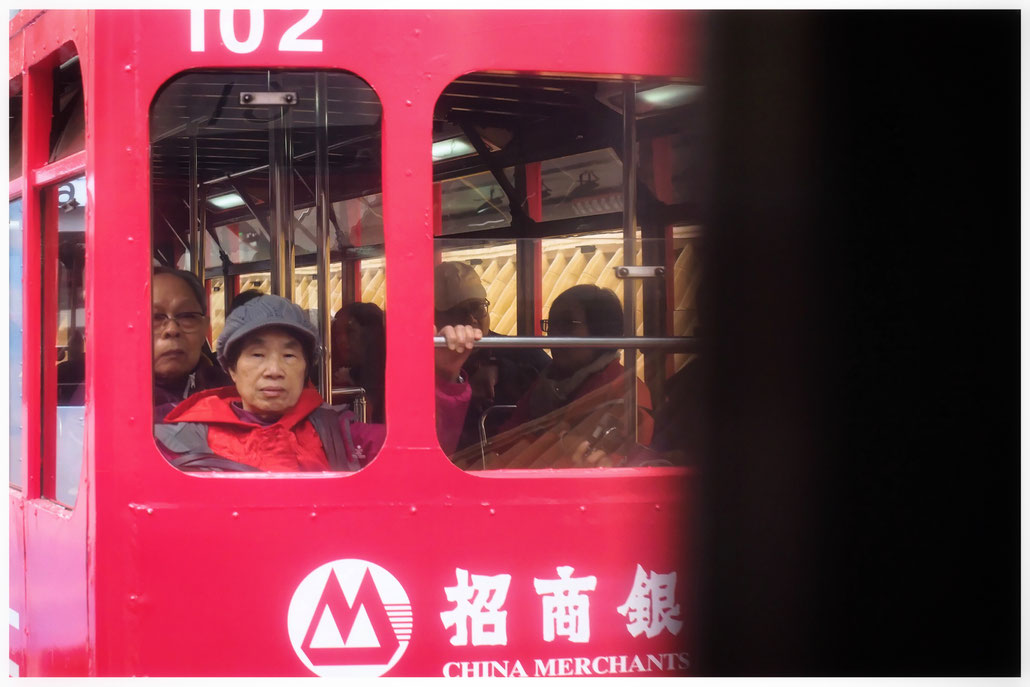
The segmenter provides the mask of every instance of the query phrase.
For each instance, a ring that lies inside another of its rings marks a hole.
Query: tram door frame
[[[22,446],[20,486],[10,486],[10,675],[88,675],[94,610],[91,603],[95,564],[88,541],[93,506],[92,413],[90,377],[85,378],[86,413],[77,496],[73,505],[60,503],[56,495],[57,377],[57,184],[84,175],[91,188],[91,136],[85,136],[84,148],[50,162],[55,72],[72,57],[80,59],[86,132],[92,121],[92,43],[89,11],[79,10],[59,12],[23,12],[10,22],[11,37],[9,81],[21,80],[22,108],[22,174],[11,182],[9,200],[22,199]],[[92,262],[95,240],[92,197],[85,205],[86,256],[84,269],[85,341],[86,370],[92,369],[95,353],[90,329]]]

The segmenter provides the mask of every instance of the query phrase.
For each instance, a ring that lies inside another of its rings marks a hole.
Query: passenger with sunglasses
[[[206,294],[200,280],[190,272],[161,266],[155,268],[152,286],[153,309],[152,313],[153,361],[154,380],[153,397],[158,419],[191,394],[208,389],[221,387],[232,383],[227,374],[210,359],[206,340],[209,324],[206,309]]]
[[[502,349],[477,349],[463,366],[472,389],[472,396],[458,445],[459,449],[479,442],[479,424],[482,414],[494,405],[513,405],[528,390],[551,360],[541,349]],[[493,337],[504,336],[490,330],[490,314],[486,291],[474,268],[464,262],[445,262],[436,266],[434,273],[434,320],[438,328],[450,325],[470,325]],[[487,417],[486,427],[488,435],[495,434],[505,418],[503,414],[491,413]]]

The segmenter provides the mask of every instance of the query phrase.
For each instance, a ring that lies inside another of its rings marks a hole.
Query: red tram
[[[458,260],[477,268],[493,307],[494,329],[513,345],[552,348],[576,342],[542,338],[541,323],[556,293],[576,282],[610,285],[627,308],[626,337],[609,340],[646,384],[658,413],[668,397],[664,384],[688,360],[696,276],[690,249],[697,232],[695,166],[700,24],[694,13],[613,11],[26,11],[10,19],[11,261],[10,675],[540,676],[688,674],[693,643],[690,517],[696,476],[688,464],[587,469],[542,462],[534,455],[488,465],[485,438],[463,462],[442,452],[433,421],[433,264]],[[251,287],[300,302],[317,323],[326,349],[319,390],[332,398],[330,316],[344,303],[376,301],[386,309],[385,445],[370,465],[357,473],[183,473],[161,458],[152,429],[151,270],[158,265],[186,268],[207,287],[212,343],[236,295]]]

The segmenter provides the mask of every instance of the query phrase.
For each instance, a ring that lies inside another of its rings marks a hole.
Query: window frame
[[[378,125],[379,145],[379,160],[378,193],[382,193],[385,178],[382,171],[382,134],[386,108],[382,95],[367,77],[355,70],[335,65],[320,65],[308,67],[290,67],[250,63],[215,67],[203,66],[185,68],[172,73],[157,86],[147,104],[147,138],[153,143],[153,128],[157,103],[162,93],[182,77],[201,72],[215,79],[221,74],[256,73],[269,72],[290,77],[340,74],[360,80],[375,98],[380,108]],[[221,266],[208,264],[209,244],[214,242],[211,237],[225,224],[208,224],[207,217],[201,217],[197,245],[182,252],[192,255],[194,249],[201,257],[201,282],[205,288],[209,318],[213,309],[211,306],[214,280],[222,279],[220,294],[227,306],[234,297],[246,288],[242,282],[243,278],[266,274],[273,270],[276,260],[274,253],[267,258],[235,263],[224,274]],[[332,314],[331,270],[329,252],[325,253],[327,286],[318,279],[319,253],[300,253],[296,252],[294,236],[289,239],[288,256],[282,259],[292,262],[286,271],[292,280],[287,296],[291,303],[297,303],[298,268],[305,269],[315,265],[316,272],[310,279],[318,282],[318,296],[326,295],[326,312],[318,311],[318,319],[326,324],[320,338],[324,355],[319,376],[327,376],[325,368],[331,367],[331,336],[330,325]],[[344,472],[278,473],[221,473],[187,472],[188,476],[195,478],[281,480],[285,477],[301,476],[318,479],[347,477],[357,474]],[[344,299],[357,284],[357,294],[360,298],[360,269],[361,259],[343,260],[344,268],[341,283]],[[151,263],[156,256],[155,229],[158,223],[154,220],[155,212],[154,158],[152,150],[148,156],[149,188],[152,202],[149,226]],[[310,205],[300,206],[294,201],[292,191],[286,195],[292,203],[290,211],[296,226],[301,225],[296,213],[316,210],[321,200],[317,187]],[[266,214],[264,220],[257,218],[253,209],[247,207],[248,217],[234,217],[227,223],[264,222],[270,225],[272,218]],[[329,200],[330,210],[339,214],[341,205],[352,200],[359,200],[369,194],[363,193],[359,196]],[[348,271],[352,264],[356,272],[354,284],[350,283]],[[336,238],[329,222],[329,243],[334,243]],[[214,327],[213,322],[208,331],[209,341]],[[274,232],[274,227],[268,226],[265,232]],[[198,199],[198,208],[207,206]],[[292,170],[293,162],[292,157],[287,167]],[[275,292],[273,277],[270,292]],[[175,472],[185,472],[168,465]],[[274,233],[268,238],[274,244]],[[327,381],[327,388],[331,389],[331,382]],[[148,348],[148,358],[153,356]],[[330,165],[328,177],[332,177]],[[149,298],[152,304],[152,289]],[[146,340],[152,343],[152,336]]]
[[[12,181],[9,196],[22,198],[22,355],[22,421],[23,428],[21,493],[26,500],[42,500],[64,510],[73,511],[80,499],[70,506],[56,499],[56,397],[57,393],[56,346],[46,346],[47,341],[56,341],[57,286],[56,277],[56,217],[44,217],[43,205],[57,184],[79,176],[89,176],[86,150],[82,148],[50,163],[54,73],[70,54],[79,54],[78,46],[71,40],[56,50],[46,59],[27,68],[20,76],[22,80],[22,166],[20,177]],[[90,210],[87,204],[85,229],[88,243],[91,231]],[[79,483],[84,475],[86,446],[84,442],[80,465]],[[90,338],[87,334],[85,356],[90,359]],[[84,299],[87,312],[90,308],[88,289]],[[84,270],[88,273],[90,261],[88,251]],[[84,381],[89,388],[89,374]]]
[[[531,162],[515,162],[504,156],[505,164],[487,160],[470,165],[467,159],[439,165],[445,169],[462,167],[463,172],[456,177],[444,176],[434,162],[433,177],[434,201],[437,207],[433,237],[434,265],[440,262],[441,253],[447,250],[446,239],[489,239],[489,231],[442,234],[442,185],[455,178],[494,173],[494,184],[504,185],[498,174],[497,165],[505,174],[510,167],[514,169],[514,191],[523,198],[525,216],[537,223],[558,225],[569,223],[565,217],[543,221],[542,167],[566,158],[608,151],[614,156],[631,158],[634,164],[627,181],[625,176],[619,192],[624,196],[627,183],[634,188],[645,164],[653,171],[671,176],[669,142],[671,133],[651,131],[647,138],[640,138],[637,132],[640,122],[650,116],[647,109],[638,111],[633,107],[628,109],[634,116],[628,131],[623,121],[621,155],[614,142],[600,137],[596,142],[610,145],[573,152],[564,150],[552,157],[533,156]],[[633,251],[644,253],[644,264],[657,264],[647,260],[647,251],[657,241],[664,241],[667,251],[660,263],[668,278],[660,288],[646,282],[633,284],[634,302],[644,302],[644,317],[627,320],[627,327],[634,324],[631,338],[638,338],[637,327],[645,328],[644,337],[657,335],[646,333],[657,322],[658,336],[674,337],[673,304],[675,250],[673,240],[674,222],[669,220],[651,237],[644,228],[644,210],[635,202],[635,190],[630,204],[634,209]],[[536,226],[531,226],[528,232],[514,238],[520,257],[517,261],[517,308],[518,336],[541,338],[540,349],[547,349],[546,338],[540,330],[540,322],[545,305],[540,287],[542,267],[542,242],[549,238],[563,238],[562,232],[545,238]],[[619,98],[625,84],[636,83],[633,79],[580,71],[558,78],[495,68],[468,71],[446,84],[437,96],[437,108],[453,86],[465,78],[495,75],[530,81],[537,79],[543,84],[550,78],[586,79],[609,84],[609,91]],[[664,395],[665,383],[674,371],[674,351],[669,352],[652,360],[643,355],[644,378],[638,377],[634,363],[634,378],[652,388],[648,380],[654,377],[656,381],[652,395],[653,414]],[[477,477],[517,477],[548,478],[546,469],[502,468],[495,470],[472,470]],[[660,474],[668,468],[680,473],[687,466],[675,465],[669,468],[656,466],[616,468],[599,471],[607,476],[634,474]],[[673,194],[672,181],[663,177],[662,185],[652,191],[659,203],[671,203]],[[507,242],[519,228],[513,216],[507,227],[497,227],[497,242]],[[572,476],[596,472],[595,468],[566,468],[561,471]],[[632,350],[634,358],[645,351],[628,346],[621,349],[623,355]],[[625,138],[631,134],[634,152],[630,155],[626,149]],[[643,158],[638,151],[646,142],[652,155]],[[655,76],[655,82],[677,83],[676,78]],[[624,235],[625,213],[617,228]],[[655,314],[654,309],[666,305],[665,312]],[[462,128],[474,126],[471,118]],[[598,220],[602,213],[588,212]],[[635,401],[637,394],[635,389],[630,397]],[[598,228],[593,233],[602,233],[606,229]],[[620,108],[618,118],[624,118]],[[501,202],[507,200],[502,193]]]

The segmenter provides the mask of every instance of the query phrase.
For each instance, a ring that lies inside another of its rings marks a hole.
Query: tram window
[[[484,229],[507,227],[511,225],[511,216],[501,187],[490,172],[484,172],[442,182],[442,218],[441,235],[449,235]],[[507,179],[514,169],[508,169],[505,175]]]
[[[85,149],[85,130],[83,93],[81,69],[78,55],[73,55],[57,68],[54,75],[53,112],[50,145],[50,163]]]
[[[298,306],[319,340],[306,367],[308,381],[325,400],[352,409],[351,419],[382,417],[382,369],[375,376],[338,345],[331,318],[350,305],[362,301],[384,307],[381,188],[381,106],[373,89],[356,75],[337,71],[238,70],[186,72],[165,83],[150,108],[153,264],[175,267],[200,275],[204,291],[198,293],[209,327],[200,337],[194,329],[195,345],[207,349],[174,369],[163,364],[160,338],[180,331],[168,318],[186,306],[161,300],[164,288],[154,281],[155,431],[168,459],[175,457],[160,440],[162,418],[193,420],[191,398],[196,392],[217,387],[235,387],[240,394],[237,410],[253,411],[241,375],[229,379],[213,359],[240,297],[252,293],[280,295]],[[322,463],[293,455],[293,464],[279,456],[233,455],[221,456],[269,471],[318,469]],[[386,430],[380,425],[368,431],[353,424],[351,435],[357,444],[346,454],[362,466],[374,455]],[[386,345],[380,334],[378,362],[382,365]],[[269,412],[255,414],[267,421]],[[328,125],[319,125],[323,112]]]
[[[50,315],[54,337],[49,344],[56,348],[56,414],[53,441],[55,459],[53,475],[47,475],[50,466],[44,461],[43,469],[44,495],[68,506],[74,506],[82,467],[86,377],[85,336],[86,317],[84,295],[86,185],[84,177],[78,177],[44,190],[43,220],[47,234],[56,226],[56,252],[46,254],[45,271],[52,270],[56,284],[56,309]],[[47,493],[52,485],[54,493]]]
[[[10,319],[9,340],[9,413],[10,429],[9,462],[10,484],[22,486],[22,335],[23,328],[22,305],[22,201],[18,199],[9,203],[9,315]]]
[[[610,147],[569,156],[541,163],[541,181],[551,189],[548,200],[542,207],[542,220],[548,221],[623,211],[623,202],[621,190],[622,176],[622,163],[614,149]]]
[[[434,241],[438,261],[435,306],[470,312],[483,301],[492,334],[542,337],[536,349],[483,346],[467,363],[469,377],[478,378],[458,450],[450,460],[467,470],[567,467],[677,465],[692,461],[700,430],[693,355],[668,346],[669,337],[693,337],[696,324],[695,292],[700,270],[692,247],[697,236],[697,169],[694,147],[699,86],[665,81],[642,81],[633,86],[636,194],[633,256],[624,256],[624,82],[591,78],[479,73],[458,78],[443,91],[434,110],[434,178],[441,184],[443,216]],[[628,284],[635,290],[634,327],[623,347],[548,347],[547,337],[626,337],[624,306]],[[632,281],[618,277],[616,266],[661,266],[664,276]],[[635,348],[634,375],[624,371],[626,351],[639,336],[645,340]]]
[[[9,112],[9,179],[15,179],[22,176],[22,152],[21,148],[22,138],[22,107],[21,80],[20,76],[10,81]]]

